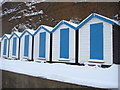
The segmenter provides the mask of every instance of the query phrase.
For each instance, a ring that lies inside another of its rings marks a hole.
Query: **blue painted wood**
[[[90,27],[90,59],[96,59],[103,60],[103,23],[97,23],[95,24],[91,24]]]
[[[25,36],[24,45],[24,56],[28,57],[29,53],[29,35],[27,35]]]
[[[18,37],[16,38],[20,38],[15,32],[13,33],[12,34],[9,39],[10,39],[15,35]]]
[[[16,56],[16,52],[17,42],[17,38],[15,37],[14,36],[13,41],[12,54],[14,56]]]
[[[43,29],[49,33],[51,33],[48,29],[43,26],[42,26],[38,27],[38,28],[33,35],[35,36],[39,31],[39,30]]]
[[[46,32],[41,32],[39,36],[39,57],[41,58],[45,58],[46,48]]]
[[[4,34],[5,35],[3,35],[1,40],[2,40],[6,37],[9,41],[9,37],[8,36]]]
[[[63,24],[67,25],[69,27],[75,29],[73,30],[77,30],[78,29],[74,26],[68,23],[63,20],[59,22],[54,28],[51,32],[52,33],[56,30]]]
[[[6,55],[7,51],[7,39],[4,39],[4,43],[3,50],[3,55]]]
[[[106,18],[103,17],[95,14],[95,17],[104,21],[113,25],[115,24],[115,22]]]
[[[106,22],[112,24],[113,25],[117,23],[113,21],[104,17],[105,16],[101,16],[94,13],[93,13],[82,22],[78,25],[77,29],[79,29],[80,28],[93,18],[94,18],[94,17]]]
[[[32,36],[35,36],[31,33],[26,29],[27,30],[24,30],[20,37],[20,38],[26,33],[27,33]]]
[[[65,29],[61,29],[60,32],[60,58],[67,58],[68,60],[69,56],[69,28]]]

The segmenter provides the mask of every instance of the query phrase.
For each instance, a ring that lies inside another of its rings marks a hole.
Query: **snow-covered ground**
[[[54,63],[55,64],[44,63],[30,62],[26,61],[14,60],[9,60],[1,58],[0,59],[0,69],[14,72],[28,75],[32,76],[45,78],[49,79],[54,80],[65,82],[72,83],[80,85],[90,86],[100,88],[118,88],[118,65],[112,65],[111,67],[107,68],[102,68],[95,66],[84,66],[70,65]]]

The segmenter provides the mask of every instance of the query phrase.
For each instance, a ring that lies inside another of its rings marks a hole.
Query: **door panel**
[[[7,51],[7,39],[4,39],[4,43],[3,50],[3,55],[6,55]]]
[[[16,49],[17,45],[16,47],[17,43],[17,38],[15,36],[13,39],[13,45],[12,50],[13,48],[12,53],[13,54],[11,55],[16,56]]]
[[[61,29],[60,32],[60,58],[67,58],[68,60],[69,56],[69,29]]]
[[[29,52],[29,35],[27,35],[25,36],[24,45],[24,56],[27,56],[28,58]]]
[[[46,48],[46,32],[42,32],[41,34],[40,32],[39,41],[40,39],[39,44],[39,57],[44,58],[45,58]]]
[[[90,59],[96,59],[103,60],[103,23],[98,23],[96,24],[91,24],[90,27]]]

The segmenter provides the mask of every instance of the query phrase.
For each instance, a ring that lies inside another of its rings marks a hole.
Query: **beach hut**
[[[120,53],[120,49],[118,45],[118,41],[120,41],[118,38],[120,34],[119,25],[117,21],[106,17],[95,13],[93,13],[86,18],[86,19],[81,22],[77,28],[78,30],[79,28],[79,63],[97,64],[104,65],[112,65],[114,61],[114,63],[120,63],[120,58],[118,54],[119,51]]]
[[[53,29],[54,28],[44,25],[42,25],[39,27],[38,28],[34,34],[34,53],[33,58],[34,56],[34,61],[49,61],[50,59],[50,34]]]
[[[9,58],[12,59],[19,59],[20,51],[20,37],[22,33],[18,32],[13,32],[10,37],[9,40],[10,41],[9,46]]]
[[[75,56],[76,52],[75,54],[76,48],[76,30],[77,32],[76,28],[78,25],[74,23],[64,20],[61,21],[56,25],[52,31],[52,62],[60,62],[71,63],[75,63],[76,55]]]
[[[0,48],[1,46],[1,37],[0,39]],[[0,49],[0,57],[1,55],[1,47]]]
[[[33,51],[34,39],[33,35],[35,31],[30,29],[25,29],[27,30],[24,30],[20,37],[21,42],[20,43],[20,60],[33,60]]]
[[[1,40],[1,57],[8,58],[9,52],[8,54],[9,42],[10,34],[4,34]]]

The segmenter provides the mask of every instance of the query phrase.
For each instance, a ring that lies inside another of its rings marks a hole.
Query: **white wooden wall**
[[[0,58],[1,56],[1,40],[0,42]]]
[[[40,42],[39,38],[39,34],[42,32],[46,32],[46,55],[45,53],[46,57],[45,55],[46,59],[45,57],[46,61],[49,61],[50,53],[50,34],[46,31],[43,29],[41,29],[41,31],[40,29],[34,37],[34,53],[33,58],[34,56],[34,61],[40,60],[38,59],[39,57],[39,42]]]
[[[6,37],[4,37],[1,42],[1,57],[8,57],[8,53],[9,41]],[[3,55],[3,51],[4,39],[7,39],[7,48],[6,55]]]
[[[108,23],[103,21],[96,18],[94,18],[92,19],[86,23],[86,24],[79,29],[79,41],[80,39],[79,44],[79,63],[89,62],[87,61],[90,60],[90,24],[101,23],[103,23],[103,40],[104,42],[103,41],[104,46],[103,44],[104,50],[103,49],[104,53],[104,64],[109,65],[111,65],[113,62],[113,48],[112,41],[113,43],[112,36],[112,25]]]
[[[53,32],[52,43],[52,61],[59,61],[60,57],[60,30],[65,28],[69,28],[69,57],[70,61],[68,62],[75,62],[75,30],[71,28],[66,25],[62,24],[57,30]]]
[[[18,58],[19,54],[18,56],[19,52],[18,54],[19,50],[19,38],[15,35],[14,34],[10,40],[9,49],[9,58],[17,58],[18,60]],[[16,37],[17,38],[16,47],[16,56],[14,56],[12,55],[13,45],[13,38]]]
[[[32,42],[33,44],[32,40],[32,36],[27,32],[21,37],[20,50],[20,60],[21,60],[25,58],[29,59],[30,61],[32,58]],[[28,57],[25,57],[24,54],[24,43],[25,35],[29,35],[29,53]]]

